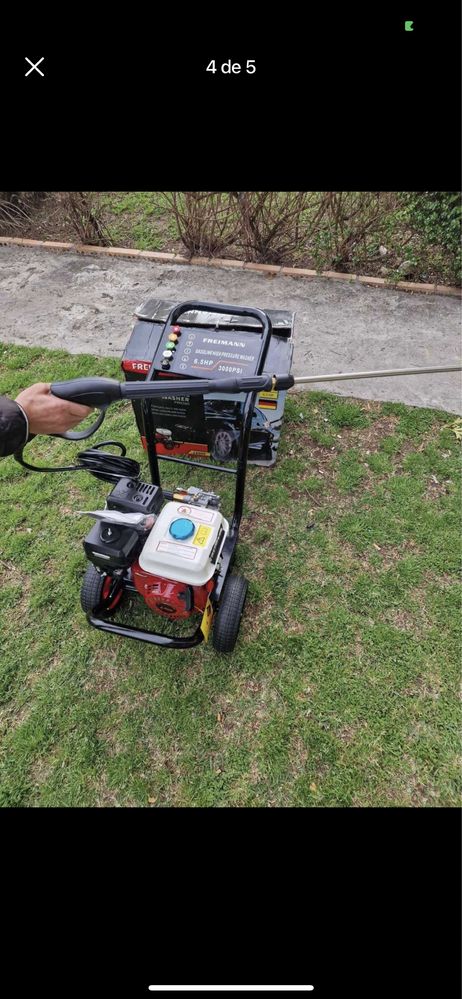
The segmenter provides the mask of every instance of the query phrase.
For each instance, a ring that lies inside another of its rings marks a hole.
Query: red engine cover
[[[203,612],[209,595],[214,585],[213,580],[209,580],[205,585],[196,587],[149,573],[142,569],[137,560],[132,566],[133,582],[137,590],[143,597],[149,608],[155,612],[171,619],[188,618],[194,611]]]

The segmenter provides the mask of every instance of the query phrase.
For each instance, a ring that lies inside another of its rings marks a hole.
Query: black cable
[[[129,477],[133,479],[138,479],[140,475],[140,465],[137,461],[125,457],[127,448],[120,442],[109,440],[96,445],[92,448],[81,452],[77,455],[78,463],[73,465],[49,467],[32,465],[26,462],[23,457],[23,448],[14,454],[15,460],[28,470],[36,472],[64,472],[82,470],[86,470],[99,479],[115,483],[123,477]],[[120,447],[121,455],[115,455],[109,452],[102,452],[98,449],[109,446]]]

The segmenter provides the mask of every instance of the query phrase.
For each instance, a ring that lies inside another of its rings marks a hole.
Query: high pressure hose
[[[140,474],[140,464],[135,460],[125,457],[127,448],[120,442],[108,440],[96,445],[92,448],[81,452],[77,456],[77,464],[71,465],[50,467],[42,466],[35,466],[25,461],[23,457],[23,448],[14,454],[15,460],[28,470],[36,472],[68,472],[80,470],[86,470],[99,479],[115,483],[123,477],[138,479]],[[100,451],[100,449],[109,446],[118,447],[121,455],[115,455],[109,452]]]

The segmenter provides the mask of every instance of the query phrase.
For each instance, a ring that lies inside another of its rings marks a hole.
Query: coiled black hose
[[[121,442],[109,440],[96,445],[92,448],[81,452],[77,456],[78,463],[73,465],[49,467],[32,465],[24,460],[22,449],[14,454],[15,460],[28,470],[36,472],[64,472],[82,470],[86,470],[99,479],[115,483],[124,476],[133,479],[138,479],[140,475],[140,464],[136,461],[126,457],[126,448]],[[120,448],[120,455],[115,455],[109,452],[100,451],[100,449],[109,446]]]

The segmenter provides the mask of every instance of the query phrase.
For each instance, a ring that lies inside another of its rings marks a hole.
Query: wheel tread
[[[85,613],[90,613],[97,607],[101,600],[102,591],[106,577],[97,572],[96,568],[91,563],[85,573],[82,583],[80,595],[81,607]],[[106,614],[111,614],[116,609],[114,606],[113,610],[106,611]]]
[[[233,651],[238,637],[240,623],[248,588],[248,581],[242,576],[233,573],[226,582],[214,623],[213,634],[213,645],[216,651],[224,653]]]

